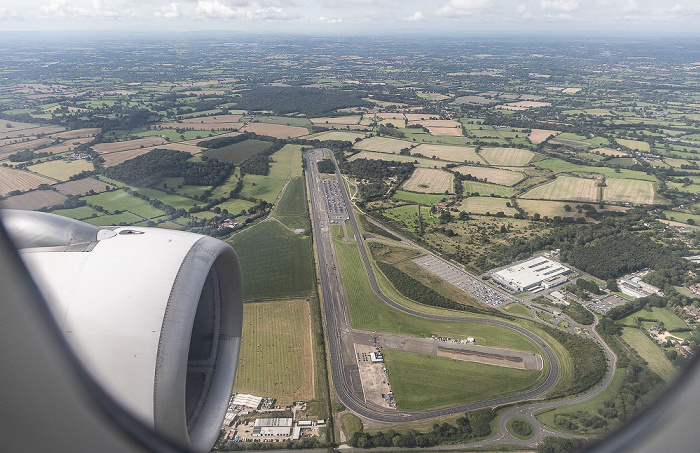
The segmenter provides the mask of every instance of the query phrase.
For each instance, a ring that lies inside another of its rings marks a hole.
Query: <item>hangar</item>
[[[514,291],[526,291],[534,289],[538,287],[549,288],[568,281],[567,275],[571,273],[571,269],[558,262],[539,256],[506,268],[494,273],[492,276],[493,280]]]

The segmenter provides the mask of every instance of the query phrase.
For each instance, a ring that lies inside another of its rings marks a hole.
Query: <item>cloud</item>
[[[408,17],[407,16],[404,20],[413,22],[414,21],[423,21],[426,19],[425,18],[422,12],[418,11],[412,15]]]
[[[435,14],[441,16],[451,18],[467,16],[480,12],[489,8],[493,5],[491,0],[451,0],[440,8],[435,11]]]
[[[347,8],[361,6],[369,7],[370,6],[376,6],[379,0],[323,0],[322,4],[324,7],[333,9],[340,8]]]
[[[336,17],[330,18],[323,16],[322,16],[317,19],[321,22],[329,23],[333,24],[334,23],[339,23],[343,21],[343,19],[342,18],[338,18]]]
[[[121,14],[116,11],[104,8],[102,4],[101,0],[90,0],[92,8],[87,8],[67,3],[66,0],[51,0],[40,6],[39,10],[41,14],[50,18],[85,18],[108,17],[129,16],[131,12],[125,11]]]
[[[544,10],[552,10],[566,13],[578,10],[579,5],[577,0],[542,0],[540,4],[540,8]]]
[[[243,16],[243,14],[239,7],[235,9],[235,10],[218,0],[208,1],[199,0],[197,5],[194,10],[194,14],[200,18],[215,19],[224,19],[239,18]]]
[[[255,21],[276,20],[290,20],[296,18],[289,15],[280,7],[276,7],[262,6],[256,3],[249,6],[241,7],[231,7],[224,3],[218,0],[209,1],[203,0],[199,0],[197,5],[194,10],[195,16],[202,19],[218,19],[222,20],[235,19],[243,19]]]
[[[180,17],[180,13],[178,3],[172,3],[167,6],[162,6],[159,10],[154,13],[154,16],[169,19],[171,19]]]
[[[685,14],[694,15],[700,14],[700,5],[691,5],[685,4],[675,3],[670,10],[671,13],[678,14],[687,15]]]

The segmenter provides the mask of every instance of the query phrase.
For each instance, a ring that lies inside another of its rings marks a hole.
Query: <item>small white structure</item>
[[[301,433],[301,427],[299,426],[297,426],[293,428],[293,431],[292,440],[296,440],[300,439]]]
[[[383,363],[384,361],[383,357],[381,353],[370,352],[370,358],[372,363]]]

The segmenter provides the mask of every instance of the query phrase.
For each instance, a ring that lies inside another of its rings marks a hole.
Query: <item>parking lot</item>
[[[341,223],[349,218],[347,212],[339,183],[337,180],[323,180],[322,182],[326,203],[330,223]]]
[[[494,307],[515,302],[515,299],[504,294],[485,284],[479,279],[475,277],[463,270],[432,255],[427,255],[413,260],[416,264],[433,273],[472,296],[489,305]]]

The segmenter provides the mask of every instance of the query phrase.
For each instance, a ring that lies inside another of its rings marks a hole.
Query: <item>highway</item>
[[[511,329],[529,338],[541,347],[549,364],[549,370],[545,380],[535,388],[528,391],[506,396],[420,412],[389,409],[364,401],[363,395],[352,347],[354,332],[350,325],[347,304],[334,248],[329,219],[317,162],[324,158],[324,149],[315,149],[305,152],[306,171],[311,208],[311,214],[321,287],[332,380],[338,398],[349,409],[366,418],[383,422],[405,422],[461,413],[477,409],[519,403],[536,399],[553,387],[559,375],[559,364],[554,352],[541,338],[524,328],[503,320],[487,318],[442,316],[426,314],[409,309],[388,298],[379,287],[364,244],[364,240],[352,211],[349,197],[332,152],[327,151],[336,168],[336,177],[340,184],[344,201],[366,272],[373,290],[380,299],[395,309],[413,316],[428,319],[454,322],[487,323]],[[532,418],[524,416],[534,425],[538,435],[524,443],[510,436],[505,429],[505,422],[510,416],[499,419],[499,432],[479,444],[506,443],[531,445],[533,441],[537,442],[548,430]],[[530,415],[535,411],[546,407],[569,404],[576,400],[569,400],[552,403],[542,403],[514,408],[508,411],[518,415],[525,409]],[[595,390],[579,398],[588,399],[596,389],[601,392],[613,378],[609,370],[604,380]],[[614,354],[605,346],[610,368],[614,370]]]

